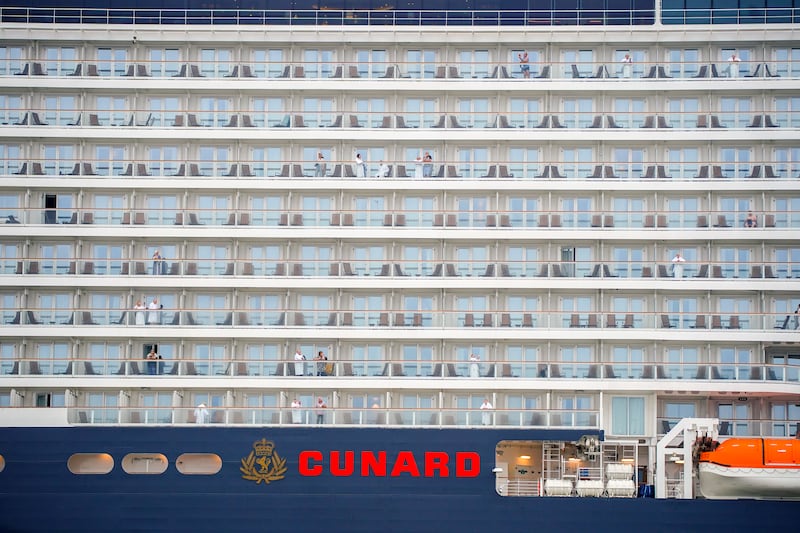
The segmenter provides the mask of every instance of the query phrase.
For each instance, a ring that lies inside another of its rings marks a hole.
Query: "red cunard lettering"
[[[311,451],[307,450],[301,452],[299,456],[299,473],[304,476],[318,476],[322,474],[323,468],[321,464],[310,465],[312,460],[318,463],[322,463],[323,459],[323,454],[319,451]]]
[[[425,452],[425,477],[433,477],[435,476],[434,472],[438,472],[439,477],[449,477],[449,469],[448,465],[449,457],[446,452]]]
[[[407,451],[400,451],[391,472],[391,477],[396,477],[403,473],[407,473],[415,477],[419,477],[420,475],[413,452]]]
[[[332,451],[330,457],[330,471],[333,476],[348,477],[352,475],[354,471],[354,451],[347,451],[343,452],[344,456],[344,466],[340,465],[342,452],[338,451]]]
[[[377,457],[375,452],[367,451],[362,451],[361,456],[361,477],[368,477],[371,471],[373,476],[378,476],[385,477],[387,473],[386,451],[377,452]]]
[[[338,477],[349,477],[357,474],[355,464],[356,452],[352,450],[332,450],[326,460],[324,453],[317,450],[305,450],[299,453],[298,464],[299,475],[310,477],[322,476],[327,469],[331,475]],[[420,468],[413,451],[399,451],[390,469],[387,460],[387,451],[360,451],[360,476],[365,477],[387,477],[387,471],[392,478],[407,475],[413,477],[421,477]],[[450,477],[452,468],[455,477],[477,477],[480,473],[480,455],[476,452],[456,452],[452,466],[449,453],[441,451],[429,451],[422,456],[424,477]]]
[[[480,472],[480,455],[476,452],[456,452],[456,477],[477,477]]]

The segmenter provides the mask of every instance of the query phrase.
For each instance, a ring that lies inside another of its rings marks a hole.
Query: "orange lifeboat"
[[[800,500],[800,439],[760,438],[730,438],[718,444],[711,449],[700,453],[698,471],[701,495],[709,499],[785,499]]]

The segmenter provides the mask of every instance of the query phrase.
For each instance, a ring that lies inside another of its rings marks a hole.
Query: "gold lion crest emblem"
[[[243,479],[256,482],[256,484],[264,483],[269,484],[270,482],[283,479],[287,470],[286,463],[286,459],[282,459],[275,450],[275,446],[273,442],[263,438],[259,441],[256,441],[253,445],[253,449],[246,458],[241,459],[241,470]]]

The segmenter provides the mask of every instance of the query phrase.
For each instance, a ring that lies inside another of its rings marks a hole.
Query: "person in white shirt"
[[[194,411],[195,421],[198,424],[203,424],[207,423],[209,415],[209,411],[207,409],[205,404],[201,402]]]
[[[420,153],[415,160],[415,166],[414,179],[423,179],[423,159]]]
[[[153,298],[153,299],[148,306],[148,312],[147,323],[150,325],[155,325],[160,324],[161,320],[161,308],[158,302],[157,298]]]
[[[482,411],[482,425],[491,425],[491,410],[493,410],[493,406],[486,397],[480,407]]]
[[[740,59],[735,52],[728,58],[729,67],[728,65],[728,71],[729,77],[738,77],[739,71],[739,65]]]
[[[622,65],[622,76],[625,78],[631,78],[632,68],[632,57],[627,52],[621,61]]]
[[[673,266],[673,277],[677,279],[683,277],[683,271],[685,259],[681,255],[680,253],[676,253],[672,260]]]
[[[480,377],[480,366],[479,364],[480,358],[476,353],[471,353],[469,357],[470,364],[469,367],[469,378],[476,378]]]
[[[366,165],[362,158],[360,153],[358,153],[355,158],[356,170],[356,177],[361,178],[366,177]]]
[[[136,302],[134,307],[135,313],[135,325],[140,326],[145,325],[145,313],[146,307],[142,304],[141,300]]]
[[[384,162],[380,160],[379,169],[376,175],[376,178],[384,178],[388,177],[390,170],[389,166]]]
[[[295,398],[291,404],[292,409],[291,418],[293,424],[298,424],[302,423],[302,410],[301,412],[302,405],[299,399]]]
[[[298,347],[294,355],[294,376],[305,376],[305,363],[306,357],[302,353]]]

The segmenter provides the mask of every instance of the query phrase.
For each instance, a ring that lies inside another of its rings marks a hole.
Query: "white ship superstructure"
[[[4,24],[0,52],[0,260],[3,323],[0,327],[0,404],[4,425],[112,424],[208,424],[438,427],[599,428],[639,465],[652,465],[655,443],[681,417],[719,417],[721,436],[794,436],[800,416],[800,314],[800,43],[796,24],[664,25],[603,26],[339,24],[315,25]]]

